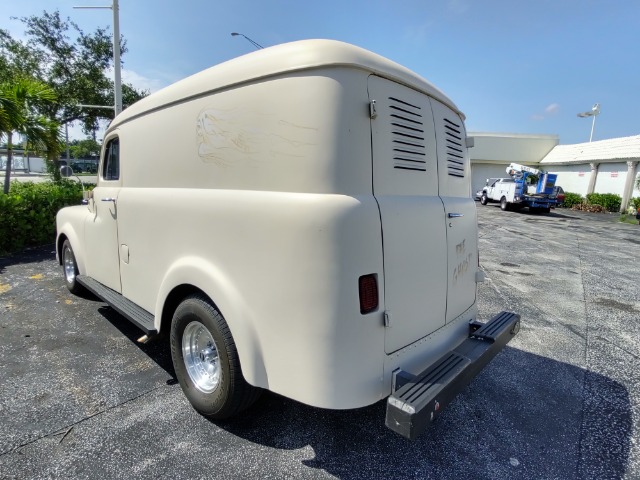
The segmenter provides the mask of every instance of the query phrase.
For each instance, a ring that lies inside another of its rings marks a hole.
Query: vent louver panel
[[[463,139],[462,126],[459,124],[444,117],[444,127],[446,147],[447,163],[447,167],[448,175],[463,178],[464,176],[464,158]]]
[[[394,169],[418,171],[426,171],[426,161],[425,132],[421,107],[412,104],[393,97],[389,97],[390,118],[391,128],[393,163]]]

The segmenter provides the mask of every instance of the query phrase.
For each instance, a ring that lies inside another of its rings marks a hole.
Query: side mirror
[[[70,167],[66,165],[64,165],[60,167],[60,172],[62,176],[63,177],[68,178],[74,175],[73,169]]]

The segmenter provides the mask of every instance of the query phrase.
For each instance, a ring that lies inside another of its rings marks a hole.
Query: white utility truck
[[[230,417],[249,406],[263,388],[313,406],[335,409],[357,408],[387,399],[387,426],[413,439],[519,330],[519,315],[502,311],[485,324],[477,323],[476,289],[484,274],[479,268],[476,208],[470,194],[470,168],[463,114],[446,95],[412,71],[371,52],[337,41],[309,40],[264,49],[206,70],[144,98],[118,115],[105,133],[97,183],[84,205],[64,208],[57,215],[57,252],[70,292],[88,289],[142,329],[147,337],[167,332],[176,373],[184,393],[198,412],[215,419]]]
[[[490,202],[499,202],[502,210],[517,209],[528,207],[531,213],[538,212],[549,213],[551,208],[555,208],[557,201],[554,192],[557,174],[553,174],[534,168],[515,163],[511,163],[505,170],[511,176],[507,178],[489,179],[480,196],[480,204],[485,205]]]

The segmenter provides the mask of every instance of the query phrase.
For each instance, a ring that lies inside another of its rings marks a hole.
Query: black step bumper
[[[518,332],[520,328],[520,315],[509,312],[501,312],[485,324],[472,324],[469,338],[453,350],[440,358],[424,371],[412,378],[402,377],[404,383],[387,400],[386,426],[409,439],[414,440],[444,409],[453,399]]]

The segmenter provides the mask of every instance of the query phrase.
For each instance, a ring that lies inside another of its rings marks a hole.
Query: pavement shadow
[[[167,335],[158,335],[146,343],[141,343],[137,341],[145,334],[132,323],[116,311],[107,305],[98,308],[98,312],[110,323],[151,359],[161,368],[167,372],[172,378],[168,383],[174,384],[177,381],[171,357],[169,339]]]
[[[32,264],[44,262],[49,262],[55,258],[55,245],[53,244],[26,249],[20,252],[8,255],[0,258],[0,274],[4,272],[7,267],[20,264]]]
[[[235,419],[214,424],[230,433],[268,448],[292,450],[312,448],[314,456],[300,461],[306,466],[325,471],[341,479],[400,478],[605,478],[624,479],[630,451],[633,425],[629,393],[623,385],[609,378],[578,367],[508,347],[463,392],[417,441],[411,442],[384,427],[385,401],[358,410],[334,411],[310,407],[266,391],[255,405]]]

